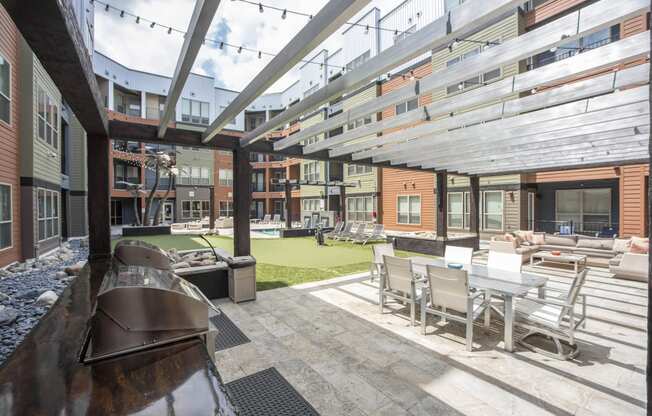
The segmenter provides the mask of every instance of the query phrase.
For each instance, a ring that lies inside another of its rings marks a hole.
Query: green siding
[[[87,146],[86,133],[79,121],[71,111],[70,113],[69,138],[70,159],[69,162],[69,176],[70,190],[75,191],[87,191],[87,167],[86,163],[87,157]]]
[[[380,192],[380,185],[378,179],[378,169],[374,167],[370,173],[350,175],[348,173],[348,164],[344,164],[344,173],[343,178],[345,182],[359,183],[357,187],[346,189],[347,195],[366,194]],[[371,100],[377,97],[377,87],[374,83],[366,89],[351,97],[343,100],[343,110],[346,111]],[[375,136],[367,136],[358,140],[367,140]],[[344,130],[347,131],[346,125]]]
[[[300,187],[300,198],[319,198],[325,191],[324,186],[304,186],[306,185]],[[301,121],[302,128],[306,128],[316,124],[324,120],[324,111],[320,111],[312,115]],[[319,180],[325,180],[324,176],[326,168],[325,162],[319,162],[320,175]],[[313,162],[310,160],[303,160],[300,166],[300,179],[304,179],[305,164]],[[320,141],[324,139],[324,134],[318,135],[318,140]]]

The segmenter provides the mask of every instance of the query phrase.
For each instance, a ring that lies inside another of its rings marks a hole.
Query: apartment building
[[[560,172],[545,172],[523,175],[481,177],[480,229],[483,238],[518,229],[532,229],[550,232],[564,230],[592,233],[610,229],[622,235],[646,235],[647,199],[645,189],[649,176],[646,165],[591,169],[579,169]],[[386,94],[407,84],[412,79],[458,65],[464,65],[464,60],[500,43],[547,24],[586,4],[591,1],[552,0],[542,1],[526,1],[522,7],[500,18],[461,40],[433,52],[430,61],[404,68],[383,83],[381,93]],[[556,62],[642,32],[649,29],[649,16],[642,15],[594,32],[578,40],[531,57],[518,63],[498,67],[457,84],[447,86],[415,100],[386,109],[382,118],[392,117],[401,112],[414,110],[427,103],[435,103],[456,95],[468,93],[479,87]],[[408,231],[435,231],[436,223],[434,216],[436,199],[434,174],[406,172],[394,169],[383,169],[382,182],[383,204],[383,221],[387,228]],[[469,228],[469,180],[465,177],[448,175],[448,214],[447,223],[450,233],[464,233]],[[640,64],[647,60],[638,60],[545,87],[552,88]],[[446,1],[447,9],[460,5],[460,0]],[[476,108],[467,108],[456,112],[461,114]],[[532,91],[523,95],[534,94],[539,91]]]
[[[54,83],[17,29],[4,8],[0,8],[0,268],[14,262],[37,257],[59,247],[62,241],[72,237],[82,237],[88,234],[86,203],[86,134],[74,115],[67,107]],[[73,6],[87,48],[92,51],[92,2],[76,1]]]

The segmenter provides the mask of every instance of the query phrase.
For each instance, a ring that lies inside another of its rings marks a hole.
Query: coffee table
[[[532,254],[530,257],[530,266],[535,266],[535,260],[537,259],[543,262],[547,262],[565,265],[572,265],[573,269],[576,274],[583,270],[586,266],[587,262],[587,255],[582,255],[566,253],[562,253],[558,255],[553,254],[551,251],[540,251]]]

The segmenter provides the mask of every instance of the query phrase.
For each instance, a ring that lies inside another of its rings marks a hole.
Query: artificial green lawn
[[[321,280],[343,275],[369,270],[372,255],[370,244],[363,246],[346,242],[327,241],[327,246],[318,246],[312,236],[303,238],[265,239],[251,239],[252,255],[257,259],[257,290],[264,290],[307,282]],[[167,250],[173,248],[180,250],[186,250],[204,248],[209,246],[199,236],[187,235],[166,235],[162,236],[146,236],[135,238],[158,246]],[[233,252],[233,239],[228,237],[214,236],[206,236],[213,246]],[[400,256],[408,256],[408,252],[396,252]],[[114,245],[120,240],[113,240]]]

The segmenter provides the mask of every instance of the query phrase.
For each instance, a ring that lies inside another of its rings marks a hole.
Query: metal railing
[[[575,49],[570,49],[566,50],[562,53],[557,54],[538,60],[534,62],[535,57],[533,57],[533,62],[527,65],[527,70],[531,70],[556,62],[569,58],[586,51],[598,48],[619,40],[618,36],[612,36],[607,38],[599,40],[585,46],[579,46]],[[559,49],[564,51],[564,47],[560,45]]]
[[[564,235],[576,234],[590,236],[598,236],[611,237],[618,234],[618,223],[600,222],[586,222],[566,221],[544,220],[535,220],[533,226],[535,232],[544,232],[552,234],[557,233]]]

